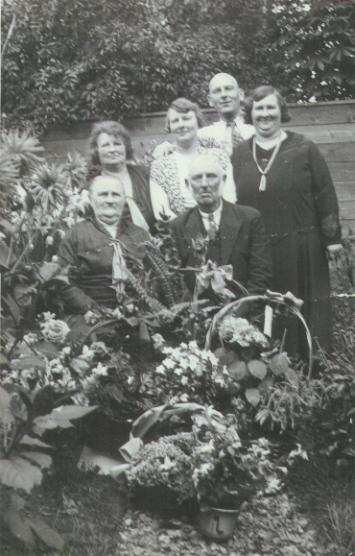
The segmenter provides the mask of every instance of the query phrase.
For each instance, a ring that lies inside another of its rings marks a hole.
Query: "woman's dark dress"
[[[328,348],[331,340],[331,316],[329,274],[325,246],[340,242],[340,231],[337,200],[331,177],[325,161],[318,149],[312,142],[293,132],[287,132],[287,137],[283,142],[267,177],[266,192],[259,192],[260,176],[252,156],[252,140],[246,141],[235,148],[232,159],[238,202],[244,205],[249,205],[260,211],[264,218],[266,230],[269,235],[272,252],[273,270],[272,289],[283,293],[290,291],[298,297],[304,300],[303,313],[313,336],[324,348]],[[288,328],[287,349],[292,354],[305,355],[305,336],[300,327],[295,322]]]

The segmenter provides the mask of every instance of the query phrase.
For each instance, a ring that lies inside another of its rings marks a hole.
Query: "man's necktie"
[[[232,146],[234,147],[236,146],[243,141],[243,139],[239,130],[235,122],[234,121],[230,123],[231,131],[231,138]]]
[[[215,239],[217,235],[218,227],[215,221],[213,213],[212,213],[208,215],[209,226],[208,231],[208,237],[210,240],[214,240]]]

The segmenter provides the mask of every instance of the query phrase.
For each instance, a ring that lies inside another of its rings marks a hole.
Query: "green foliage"
[[[289,100],[332,100],[353,97],[355,82],[355,2],[349,1],[287,0],[273,2],[271,9],[273,15],[270,19],[270,34],[271,44],[268,49],[269,55],[273,62],[274,68],[271,81],[274,85],[280,87]]]
[[[48,547],[58,550],[63,548],[64,542],[60,536],[44,522],[40,516],[32,515],[28,518],[23,513],[25,502],[15,491],[21,490],[30,494],[34,487],[42,482],[43,472],[51,466],[52,458],[50,454],[51,446],[41,440],[40,436],[47,430],[57,428],[67,428],[73,426],[71,421],[79,418],[93,411],[94,407],[86,408],[74,406],[64,406],[53,409],[50,413],[43,415],[38,415],[37,410],[39,405],[38,401],[44,391],[40,389],[33,395],[24,389],[8,385],[7,389],[0,387],[0,481],[1,503],[5,505],[7,511],[1,511],[1,520],[13,536],[30,548],[35,548],[37,538]]]
[[[80,418],[92,411],[95,407],[86,408],[75,406],[62,406],[54,409],[48,414],[39,416],[36,412],[37,398],[41,397],[42,391],[37,391],[33,398],[23,390],[12,388],[10,393],[0,386],[0,483],[5,486],[30,492],[34,486],[40,484],[42,480],[42,470],[47,468],[51,465],[52,459],[50,455],[41,450],[51,448],[47,444],[41,441],[39,437],[47,430],[57,428],[67,428],[73,426],[70,420]]]
[[[226,0],[216,3],[210,0],[137,0],[128,3],[123,0],[68,0],[43,2],[39,0],[5,0],[2,17],[3,34],[8,37],[3,58],[3,74],[6,85],[3,95],[4,124],[10,126],[32,125],[39,131],[53,124],[93,119],[120,118],[125,115],[161,110],[177,96],[186,96],[206,106],[207,85],[211,76],[218,71],[226,71],[237,76],[243,88],[249,89],[263,83],[273,82],[292,100],[315,98],[321,100],[352,97],[354,85],[355,7],[352,1],[286,0],[278,1],[244,0]]]
[[[184,95],[205,105],[207,84],[212,74],[218,71],[227,71],[240,76],[241,85],[247,87],[267,77],[267,67],[261,65],[250,72],[255,57],[263,58],[262,35],[263,17],[258,0],[248,2],[227,0],[217,4],[207,0],[184,1],[176,0],[167,1],[138,0],[128,3],[123,0],[109,0],[102,3],[97,0],[71,0],[43,2],[39,0],[5,1],[2,20],[3,31],[6,36],[16,13],[15,25],[4,54],[3,70],[6,87],[3,98],[4,123],[12,126],[30,123],[41,130],[52,124],[99,118],[118,118],[127,113],[136,113],[163,109],[173,98]]]

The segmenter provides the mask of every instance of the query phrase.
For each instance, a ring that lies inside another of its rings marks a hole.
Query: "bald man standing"
[[[262,293],[269,287],[271,278],[271,262],[268,242],[260,213],[252,208],[233,204],[226,201],[222,198],[222,191],[225,175],[218,159],[210,155],[200,155],[194,159],[189,168],[189,185],[198,206],[188,210],[170,223],[175,239],[181,262],[183,267],[197,267],[201,265],[201,259],[196,249],[196,240],[204,238],[207,243],[207,249],[205,261],[210,260],[218,265],[231,265],[233,269],[233,278],[242,284],[251,293],[257,294]],[[195,284],[195,272],[186,272],[186,284],[192,292]]]
[[[209,87],[208,101],[211,107],[215,108],[219,117],[219,121],[213,124],[200,129],[198,134],[201,139],[207,139],[212,138],[224,146],[230,157],[234,147],[237,143],[250,138],[254,132],[253,126],[244,123],[243,118],[240,112],[240,102],[242,93],[239,87],[237,80],[229,74],[225,73],[218,73],[210,80]]]

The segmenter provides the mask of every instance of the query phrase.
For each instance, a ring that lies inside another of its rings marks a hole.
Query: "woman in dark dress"
[[[112,121],[94,123],[89,140],[90,155],[89,168],[89,179],[98,175],[111,176],[119,179],[123,187],[133,223],[146,230],[152,230],[155,220],[150,197],[149,180],[149,170],[142,165],[135,163],[130,136],[126,128],[120,123]]]
[[[315,144],[301,135],[281,129],[281,123],[289,121],[286,104],[277,90],[269,86],[261,86],[256,89],[246,103],[246,122],[255,125],[255,136],[237,146],[232,157],[238,202],[258,209],[263,216],[272,249],[273,271],[272,289],[282,293],[289,291],[304,301],[303,314],[317,343],[326,349],[331,345],[331,316],[329,274],[327,256],[341,249],[337,199],[331,177],[325,161]],[[288,326],[286,346],[290,354],[306,356],[306,346],[304,333],[293,320]]]

